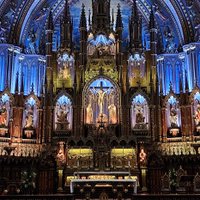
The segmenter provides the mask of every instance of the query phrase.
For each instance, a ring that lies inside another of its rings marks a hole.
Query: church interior
[[[67,199],[139,199],[142,194],[168,195],[176,193],[176,195],[197,195],[196,200],[200,198],[200,138],[200,0],[38,0],[0,0],[0,197],[11,195],[32,195],[31,200],[36,195],[61,195],[60,197],[48,196],[52,199],[61,199],[62,195],[67,195]],[[160,199],[156,197],[147,199]]]

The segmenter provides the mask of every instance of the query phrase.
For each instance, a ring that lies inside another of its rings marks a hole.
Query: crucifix
[[[98,87],[93,87],[93,90],[94,88],[96,92],[97,91],[98,96],[96,97],[98,97],[97,101],[99,109],[99,115],[102,115],[103,117],[103,111],[104,99],[105,95],[108,91],[108,90],[113,88],[111,87],[105,86],[103,85],[103,81],[100,81],[100,86]],[[97,90],[95,89],[99,89]]]

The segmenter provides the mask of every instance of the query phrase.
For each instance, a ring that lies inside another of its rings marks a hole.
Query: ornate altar
[[[70,185],[70,192],[73,193],[79,193],[84,190],[87,190],[92,193],[98,188],[104,188],[116,189],[123,188],[123,189],[126,193],[130,191],[131,191],[136,194],[137,192],[137,177],[135,176],[130,176],[129,172],[122,172],[124,171],[114,172],[89,172],[84,171],[86,172],[78,172],[74,173],[74,178],[71,179],[69,183]]]

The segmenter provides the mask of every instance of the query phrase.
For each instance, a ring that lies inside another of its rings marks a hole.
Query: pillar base
[[[62,187],[60,187],[57,189],[57,193],[63,193],[64,191]]]

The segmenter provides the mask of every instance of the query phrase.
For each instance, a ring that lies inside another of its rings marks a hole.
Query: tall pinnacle
[[[120,4],[118,4],[117,18],[116,21],[116,30],[119,28],[123,28],[123,26],[121,14]]]
[[[133,1],[132,13],[131,18],[129,20],[129,27],[130,43],[130,49],[132,52],[141,50],[142,48],[142,19],[139,15],[137,7],[136,0]]]
[[[64,12],[63,19],[61,21],[61,48],[67,49],[71,50],[72,48],[72,36],[73,26],[71,17],[70,12],[68,1],[69,0],[65,0]]]
[[[51,10],[49,13],[47,24],[47,30],[53,30],[53,18]]]
[[[111,25],[110,14],[110,0],[92,0],[92,7],[93,11],[92,20],[92,30],[93,32],[97,32],[101,31],[106,33],[110,32]]]
[[[149,28],[151,29],[156,28],[155,20],[153,7],[152,5],[151,10],[150,17]]]
[[[139,16],[137,7],[136,0],[133,1],[132,12],[132,18],[134,21],[138,21],[139,20]]]
[[[67,22],[71,22],[70,12],[69,7],[68,0],[65,0],[64,14],[64,21]]]
[[[79,27],[82,28],[84,27],[85,29],[87,25],[86,20],[85,10],[85,6],[86,5],[82,4],[82,8],[81,15],[80,23]]]

